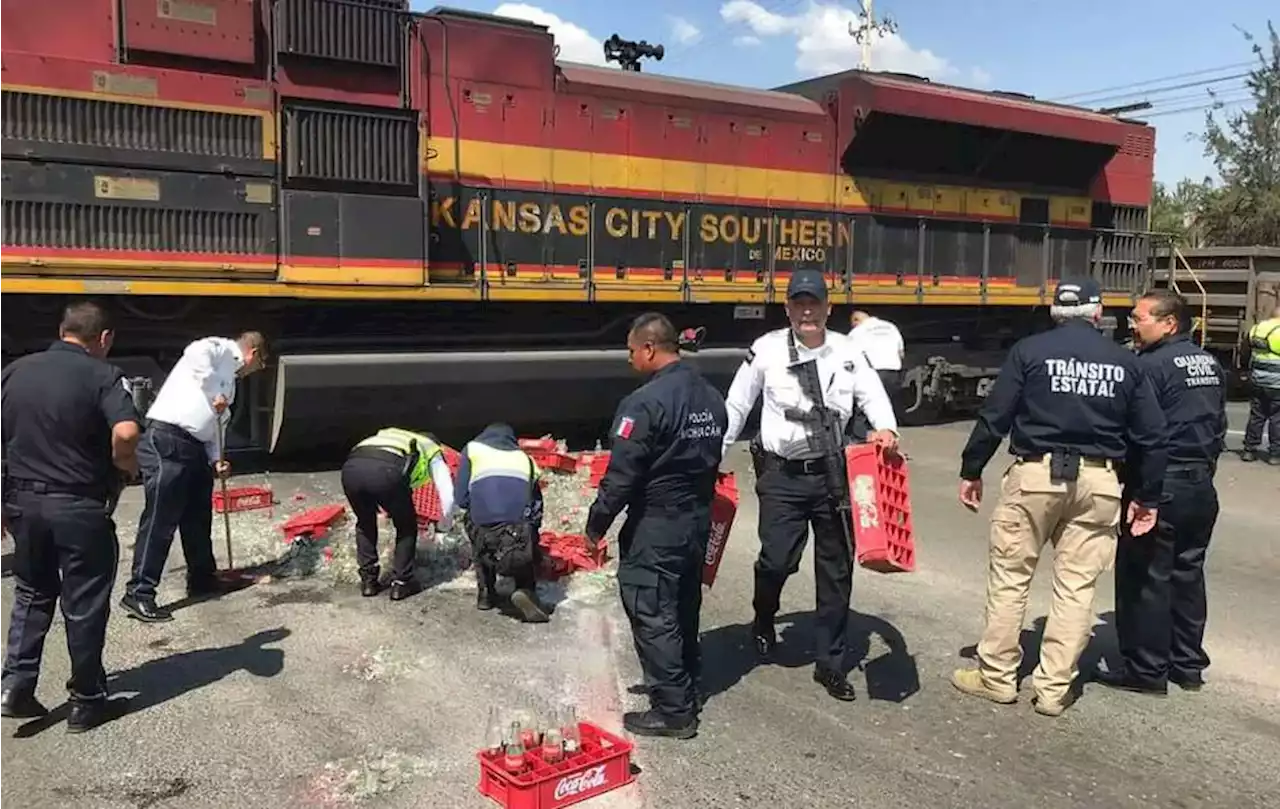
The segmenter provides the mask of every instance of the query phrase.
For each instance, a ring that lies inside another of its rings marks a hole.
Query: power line
[[[1224,110],[1249,103],[1250,97],[1231,100],[1172,109],[1164,109],[1142,115],[1142,119],[1161,117],[1200,111],[1215,110]]]
[[[1124,94],[1120,94],[1093,99],[1086,103],[1090,106],[1105,103],[1112,106],[1116,101],[1142,100],[1147,100],[1151,95],[1196,87],[1200,87],[1222,82],[1235,80],[1247,77],[1251,74],[1247,72],[1219,77],[1181,83],[1164,87]]]
[[[1233,70],[1252,66],[1254,62],[1243,62],[1164,76],[1151,79],[1076,93],[1047,100],[1058,102],[1065,102],[1077,99],[1090,98],[1097,95],[1136,88],[1142,88],[1147,85],[1182,79],[1193,78],[1211,73],[1227,70]],[[1146,91],[1140,90],[1134,90],[1134,94]],[[1215,80],[1226,80],[1226,76]],[[1090,101],[1078,103],[1094,103]]]

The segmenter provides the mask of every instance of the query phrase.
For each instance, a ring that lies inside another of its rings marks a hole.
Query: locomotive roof
[[[569,82],[632,92],[648,92],[693,100],[733,104],[808,115],[826,115],[821,104],[803,96],[787,92],[750,88],[653,74],[625,71],[612,67],[603,67],[567,61],[557,61],[560,71]]]

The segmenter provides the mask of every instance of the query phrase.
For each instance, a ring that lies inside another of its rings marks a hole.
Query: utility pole
[[[889,33],[897,33],[897,23],[887,16],[880,21],[875,18],[873,10],[873,0],[861,0],[862,12],[859,23],[856,27],[851,21],[848,28],[849,34],[860,44],[861,52],[859,69],[866,71],[871,70],[871,49],[873,36],[883,36]]]

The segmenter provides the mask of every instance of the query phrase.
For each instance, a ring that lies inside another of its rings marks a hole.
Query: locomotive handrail
[[[1207,304],[1208,298],[1207,291],[1194,270],[1176,245],[1171,245],[1171,258],[1181,262],[1197,286],[1201,299],[1201,311],[1199,319],[1200,345],[1204,346],[1207,340]],[[1170,274],[1170,283],[1176,293],[1180,295],[1182,294],[1178,287],[1176,277],[1178,268],[1175,262]]]

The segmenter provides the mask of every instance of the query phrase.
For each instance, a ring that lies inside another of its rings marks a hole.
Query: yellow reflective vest
[[[430,478],[430,465],[432,460],[442,453],[440,446],[426,435],[398,428],[384,428],[374,435],[358,443],[356,447],[376,448],[409,458],[416,449],[417,457],[409,475],[409,484],[411,489],[415,489],[426,483]]]
[[[494,476],[511,477],[535,483],[540,479],[540,470],[536,463],[522,450],[500,450],[473,440],[466,445],[465,450],[470,462],[470,480],[472,484],[487,477]]]
[[[1250,366],[1253,382],[1261,387],[1272,389],[1280,389],[1280,318],[1272,318],[1258,323],[1250,330],[1249,339],[1251,351]]]

